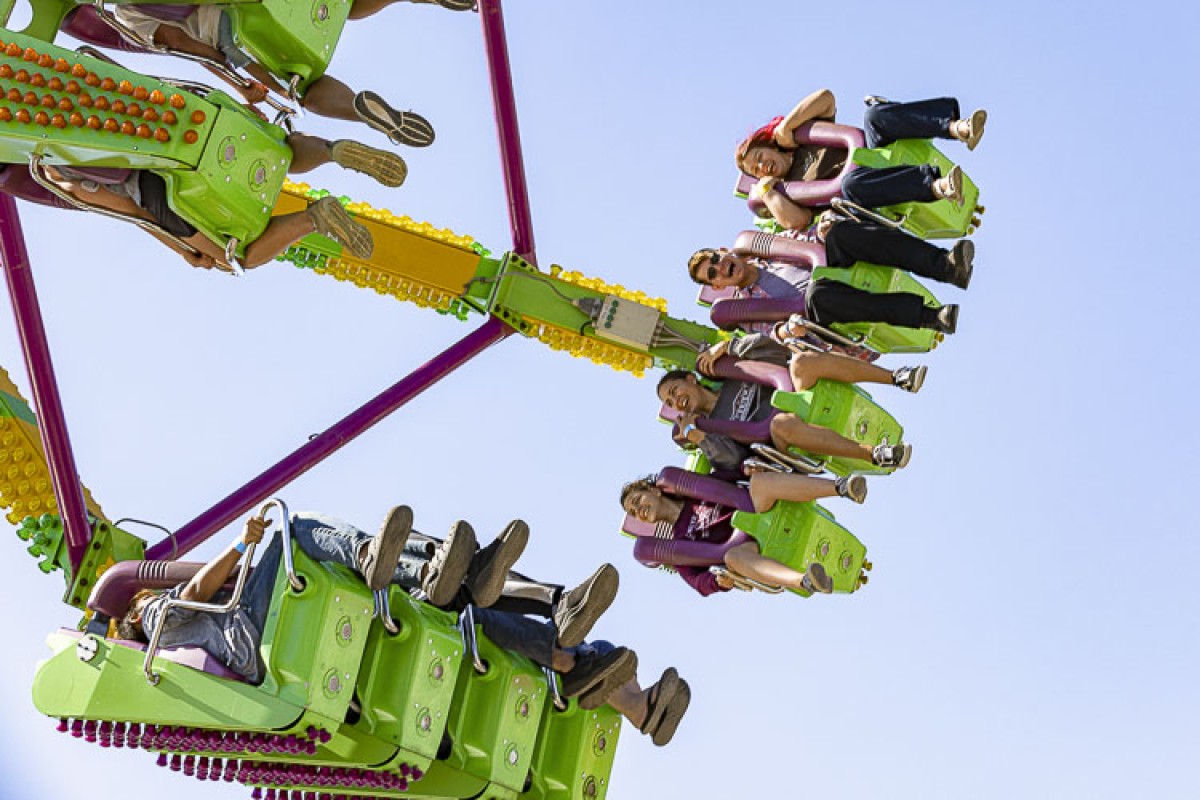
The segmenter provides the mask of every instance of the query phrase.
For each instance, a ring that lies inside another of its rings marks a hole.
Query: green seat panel
[[[155,170],[167,183],[170,208],[223,248],[230,237],[239,241],[239,254],[266,229],[292,159],[282,128],[264,123],[227,94],[212,91],[205,99],[136,72],[0,28],[0,40],[22,51],[13,55],[0,50],[0,162],[25,164],[34,152],[42,155],[46,164]],[[30,48],[42,62],[24,58]],[[104,129],[104,124],[121,126],[115,132]],[[112,110],[117,103],[123,104],[122,114]],[[102,98],[108,109],[97,110]],[[176,117],[173,123],[166,121],[168,113]],[[101,88],[111,79],[113,89]],[[153,121],[142,116],[153,112]],[[93,118],[99,128],[88,126]],[[149,136],[137,135],[140,128]]]
[[[829,512],[815,503],[800,503],[780,501],[767,513],[735,512],[731,524],[754,537],[763,555],[785,564],[802,573],[812,562],[821,562],[832,580],[836,592],[851,593],[861,586],[866,548],[851,532],[837,522]],[[809,593],[798,590],[790,590],[806,597]]]
[[[300,88],[304,89],[324,73],[332,57],[351,8],[351,0],[262,0],[262,2],[236,5],[228,9],[234,24],[235,35],[240,45],[273,74],[287,82],[293,74],[301,77]]]
[[[794,414],[807,423],[830,429],[853,441],[873,447],[885,443],[895,444],[902,441],[903,428],[892,416],[875,402],[860,386],[822,379],[811,390],[796,392],[773,392],[771,404],[781,411]],[[870,474],[886,474],[895,470],[876,466],[870,462],[843,458],[830,458],[812,452],[812,457],[825,460],[827,468],[836,475],[843,476],[855,472]]]
[[[207,98],[218,110],[200,160],[194,170],[157,170],[166,180],[171,208],[221,247],[231,238],[239,241],[238,254],[244,255],[246,246],[258,238],[266,228],[291,164],[292,154],[281,128],[263,122],[249,113],[236,100],[221,92],[211,92]]]
[[[558,711],[550,701],[545,704],[541,731],[533,757],[533,779],[530,789],[521,796],[543,800],[592,800],[606,797],[621,727],[621,715],[608,705],[591,711],[580,708],[575,700],[571,700],[566,711]]]
[[[305,588],[299,593],[290,588],[282,567],[277,575],[272,601],[262,635],[261,650],[268,672],[261,688],[296,705],[336,720],[344,719],[357,682],[359,668],[373,621],[374,604],[372,595],[360,578],[343,566],[329,562],[316,562],[293,544],[293,556],[296,573],[305,583]]]
[[[872,293],[893,293],[904,292],[923,296],[926,307],[939,307],[940,303],[929,290],[907,272],[888,267],[860,262],[849,268],[820,267],[813,271],[813,279],[835,280]],[[835,332],[857,339],[879,353],[919,353],[931,351],[944,336],[930,329],[905,328],[878,322],[836,323],[831,327]]]
[[[428,792],[436,785],[431,779],[451,779],[456,772],[484,778],[475,791],[481,791],[488,782],[518,792],[524,790],[537,740],[538,730],[548,692],[544,674],[527,659],[501,649],[478,633],[479,656],[488,664],[487,674],[478,674],[468,659],[458,680],[448,730],[453,747],[446,761],[434,763],[420,785],[421,791]]]
[[[288,729],[303,714],[303,708],[250,684],[220,677],[162,659],[155,659],[154,669],[161,677],[158,685],[151,685],[143,675],[144,652],[94,636],[83,637],[96,643],[96,654],[86,662],[77,655],[77,644],[82,640],[64,633],[54,633],[47,638],[54,655],[39,665],[34,681],[33,702],[39,711],[52,717],[101,720],[115,720],[236,731],[271,731]]]
[[[436,757],[448,722],[463,661],[463,646],[454,615],[414,600],[401,590],[393,588],[391,596],[391,611],[401,630],[396,636],[388,634],[381,625],[371,626],[359,676],[358,693],[362,714],[355,727],[402,749],[404,760],[425,770]]]
[[[906,229],[923,239],[958,238],[968,234],[979,198],[979,188],[964,172],[964,201],[960,207],[946,200],[931,202],[912,202],[876,209],[882,214],[893,219],[902,219]],[[944,176],[955,164],[933,145],[931,141],[922,139],[906,139],[897,141],[885,147],[873,149],[855,149],[852,157],[854,162],[862,166],[881,168],[893,166],[931,164],[938,166]]]

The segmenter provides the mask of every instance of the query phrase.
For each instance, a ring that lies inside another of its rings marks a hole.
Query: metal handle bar
[[[480,657],[475,629],[474,606],[469,603],[463,610],[459,618],[458,624],[463,640],[464,648],[471,656],[474,668],[481,675],[487,674],[489,668],[486,662]]]
[[[765,443],[752,443],[749,448],[754,453],[792,471],[808,474],[816,474],[824,471],[824,462],[802,455],[785,452]]]
[[[862,206],[844,198],[833,198],[830,203],[831,207],[840,214],[859,219],[868,219],[891,228],[901,229],[907,218],[903,216],[898,220],[893,220],[873,210]]]
[[[754,579],[741,575],[725,567],[719,566],[710,566],[709,572],[718,577],[725,577],[732,581],[734,588],[743,591],[751,591],[755,589],[770,594],[780,594],[785,590],[781,587],[763,583]]]
[[[564,699],[559,689],[555,673],[548,667],[542,667],[546,679],[550,697],[556,710],[560,711],[566,711],[568,707],[568,701]]]

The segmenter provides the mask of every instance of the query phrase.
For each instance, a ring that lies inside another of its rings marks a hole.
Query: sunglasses
[[[719,266],[722,262],[727,254],[726,252],[714,252],[708,257],[709,266],[699,271],[706,284],[711,284],[721,273]]]

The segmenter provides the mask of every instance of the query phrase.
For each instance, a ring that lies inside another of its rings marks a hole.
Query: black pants
[[[140,207],[149,213],[162,228],[179,238],[187,238],[197,233],[197,229],[171,209],[168,202],[165,180],[157,174],[148,170],[142,170],[138,175],[139,189],[141,197]]]
[[[933,191],[933,184],[942,174],[936,165],[917,165],[880,168],[859,167],[853,170],[842,180],[841,193],[846,199],[866,208],[877,208],[911,202],[931,202],[937,199]]]
[[[951,138],[950,123],[954,120],[961,118],[958,101],[953,98],[937,98],[905,103],[888,102],[870,106],[864,114],[864,130],[868,148],[881,147],[899,139]]]
[[[882,103],[868,108],[864,115],[864,131],[869,148],[883,147],[899,139],[951,138],[950,123],[960,117],[958,101],[953,98],[938,98],[908,103]],[[932,190],[933,181],[942,176],[937,168],[929,165],[881,168],[861,168],[854,170],[843,183],[842,191],[846,199],[868,208],[875,208],[913,201],[928,202],[935,199]]]
[[[952,282],[953,273],[946,250],[896,229],[870,222],[846,220],[837,222],[830,228],[825,240],[826,261],[829,266],[844,268],[861,261],[901,269],[916,275],[941,282]]]
[[[816,280],[808,292],[807,305],[808,318],[825,327],[834,323],[879,322],[901,327],[918,328],[933,327],[937,310],[925,308],[923,296],[910,293],[871,293],[834,280]]]

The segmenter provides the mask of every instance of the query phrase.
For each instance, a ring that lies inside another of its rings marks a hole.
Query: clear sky
[[[618,528],[617,488],[626,479],[681,460],[655,416],[653,385],[513,338],[497,346],[280,493],[294,509],[322,509],[373,530],[390,504],[412,504],[419,527],[440,534],[457,516],[471,520],[484,539],[517,515],[533,529],[525,572],[573,584],[606,560],[622,569],[622,592],[596,634],[636,648],[647,683],[673,663],[693,685],[694,703],[671,746],[661,750],[626,725],[609,796],[621,798],[805,796],[851,798],[1191,798],[1197,745],[1197,595],[1189,575],[1200,553],[1191,496],[1199,477],[1192,439],[1196,225],[1186,187],[1197,179],[1191,147],[1197,12],[1187,3],[887,3],[507,2],[506,16],[540,259],[668,298],[674,314],[701,319],[683,263],[696,246],[727,244],[751,219],[732,194],[732,147],[748,130],[822,85],[837,92],[842,120],[858,122],[865,93],[907,99],[948,94],[991,112],[987,136],[977,152],[945,144],[982,187],[986,212],[971,292],[935,286],[942,300],[963,303],[958,334],[926,358],[931,375],[918,397],[883,388],[875,395],[905,424],[916,454],[905,472],[872,482],[868,505],[826,504],[870,547],[874,580],[853,597],[694,596],[680,580],[636,565]],[[96,217],[21,207],[80,471],[107,513],[179,525],[470,330],[471,326],[279,264],[237,279],[192,270],[139,232]],[[477,17],[402,4],[346,31],[331,73],[427,114],[439,131],[432,149],[406,152],[412,175],[397,191],[324,167],[310,182],[473,236],[497,252],[510,243]],[[0,675],[0,795],[39,800],[85,791],[92,800],[170,795],[178,800],[247,797],[249,789],[195,782],[155,768],[152,755],[98,749],[61,736],[32,708],[28,689],[45,633],[77,619],[60,601],[61,579],[41,575],[11,532],[3,576],[11,620]],[[13,326],[0,324],[0,362],[28,389]],[[304,129],[384,144],[378,133],[308,116]],[[194,76],[189,65],[153,60],[144,70]],[[235,534],[231,527],[197,554],[208,557]]]

